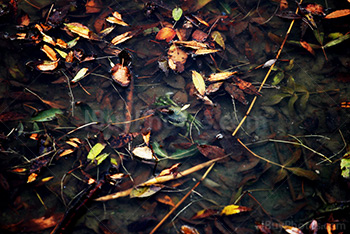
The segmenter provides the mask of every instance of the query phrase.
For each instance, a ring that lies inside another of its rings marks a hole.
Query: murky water
[[[3,195],[0,228],[7,232],[49,233],[67,210],[78,212],[71,226],[71,233],[148,233],[173,207],[164,201],[169,198],[175,205],[200,179],[206,170],[201,170],[185,177],[168,183],[154,195],[134,198],[127,196],[98,203],[94,198],[126,190],[145,181],[165,168],[180,162],[180,172],[221,155],[230,154],[228,158],[217,163],[207,177],[161,227],[157,233],[179,233],[183,224],[198,228],[200,233],[256,233],[258,224],[262,223],[276,233],[281,232],[281,225],[298,227],[306,231],[310,221],[316,218],[323,229],[328,221],[337,223],[337,233],[345,230],[347,224],[344,215],[348,211],[349,183],[341,174],[340,160],[345,153],[349,135],[349,112],[345,102],[349,101],[349,39],[334,46],[331,42],[349,32],[349,16],[329,20],[314,16],[317,29],[302,15],[296,20],[280,56],[261,91],[251,112],[236,135],[232,135],[256,95],[239,86],[240,79],[259,88],[270,68],[260,66],[275,58],[292,20],[279,17],[279,3],[272,1],[209,1],[205,6],[189,1],[166,4],[162,2],[122,1],[101,3],[96,13],[86,14],[86,7],[81,3],[61,1],[52,7],[59,12],[66,5],[67,15],[54,24],[52,29],[40,33],[33,25],[40,23],[47,25],[51,2],[46,2],[34,7],[23,1],[18,6],[16,20],[10,15],[14,12],[3,3],[4,13],[1,17],[1,78],[0,106],[1,134],[1,190]],[[220,49],[215,54],[195,55],[195,49],[179,45],[175,48],[189,54],[186,63],[175,62],[175,68],[171,68],[169,49],[173,43],[155,39],[158,32],[164,25],[178,30],[175,42],[181,34],[190,42],[196,29],[202,31],[210,48]],[[44,35],[67,42],[76,38],[76,34],[65,32],[63,23],[78,22],[96,32],[110,25],[103,20],[116,10],[130,26],[125,27],[117,25],[111,33],[100,40],[94,40],[81,37],[73,48],[62,48],[43,41]],[[192,71],[197,71],[207,78],[212,74],[227,71],[237,71],[236,78],[225,80],[219,90],[207,96],[212,104],[200,98],[192,79]],[[44,43],[67,54],[73,50],[74,60],[69,63],[56,52],[59,59],[57,68],[49,71],[37,71],[35,62],[49,59],[40,49]],[[138,146],[145,146],[141,134],[151,130],[151,144],[155,154],[160,160],[155,169],[154,159],[144,161],[132,153]],[[112,79],[111,67],[119,63],[131,71],[132,83],[124,88]],[[90,149],[99,142],[105,147],[103,153],[110,154],[97,166],[87,159]],[[111,183],[105,182],[101,189],[87,183],[89,177],[101,183],[107,173],[124,173],[124,177]],[[219,215],[222,208],[235,202],[252,210],[227,216]],[[113,38],[128,31],[135,33],[132,38],[115,46],[110,43]],[[349,7],[334,1],[328,2],[319,1],[329,12]],[[201,219],[190,219],[199,211],[204,209],[216,210],[219,214]],[[181,19],[175,24],[170,11],[179,5],[185,12]],[[81,68],[88,68],[88,75],[78,82],[70,82]],[[15,27],[25,12],[30,16],[30,26]],[[313,55],[299,44],[301,39],[313,46]],[[234,99],[224,86],[240,87]],[[211,36],[214,31],[222,37],[223,43]],[[295,3],[290,3],[288,10],[295,12],[297,7]],[[256,156],[248,152],[236,139],[244,143]],[[26,182],[33,173],[38,176],[31,182]],[[127,66],[125,60],[131,56],[131,64]],[[301,27],[303,21],[306,29],[303,36]],[[23,40],[18,33],[27,33]],[[55,109],[60,109],[62,113],[54,114]],[[96,191],[90,199],[89,191]],[[61,157],[63,151],[70,154]],[[320,36],[324,47],[320,46]],[[79,203],[84,207],[78,210]],[[185,27],[187,21],[191,28]],[[180,29],[187,33],[180,34]]]

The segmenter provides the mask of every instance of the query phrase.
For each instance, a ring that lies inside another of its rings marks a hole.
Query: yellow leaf
[[[233,205],[231,205],[225,206],[221,212],[220,215],[231,215],[236,214],[242,212],[249,211],[252,209],[247,207],[231,204]]]
[[[126,32],[113,38],[111,42],[114,46],[115,45],[119,44],[133,37],[134,35],[131,31],[127,31],[129,32]]]
[[[207,80],[211,82],[221,81],[225,80],[229,78],[233,75],[237,73],[237,71],[233,71],[235,72],[224,72],[211,74]]]
[[[196,50],[195,54],[198,55],[203,55],[213,53],[215,53],[221,50],[215,49],[199,49],[197,50]]]
[[[204,80],[201,74],[195,71],[192,71],[192,80],[196,89],[200,95],[204,95],[205,93],[205,89],[206,89]]]
[[[146,146],[142,146],[144,147],[136,147],[132,152],[134,155],[142,159],[149,160],[154,160],[155,158],[152,151],[150,147]]]
[[[221,32],[215,31],[214,30],[211,34],[211,37],[213,41],[214,41],[224,49],[225,49],[225,44],[223,36],[219,33]]]
[[[194,49],[202,49],[207,48],[207,45],[203,43],[195,41],[175,41],[176,44],[180,44],[186,47]]]

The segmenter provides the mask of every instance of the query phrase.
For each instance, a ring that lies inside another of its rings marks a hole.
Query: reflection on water
[[[298,5],[291,1],[285,10],[277,1],[178,1],[167,4],[162,1],[122,1],[114,2],[88,1],[90,5],[72,1],[60,1],[53,5],[48,1],[33,2],[21,1],[17,6],[1,3],[1,36],[1,105],[1,189],[6,198],[2,200],[1,229],[13,232],[50,232],[68,209],[66,216],[77,213],[70,231],[74,233],[148,233],[190,189],[203,176],[204,170],[146,191],[154,195],[132,198],[126,196],[104,202],[93,201],[93,198],[128,190],[177,163],[182,163],[168,172],[175,177],[183,171],[211,159],[228,154],[228,159],[219,161],[204,181],[161,227],[159,233],[177,233],[184,224],[197,228],[200,233],[253,233],[261,223],[277,234],[282,224],[306,230],[313,219],[318,219],[319,225],[335,221],[339,232],[346,228],[343,214],[348,210],[348,181],[342,177],[339,162],[344,154],[348,135],[348,102],[349,63],[348,16],[328,20],[319,15],[308,13],[315,8],[307,3],[299,6],[303,13],[295,14]],[[261,66],[275,57],[291,22],[295,18],[295,23],[279,58],[260,92],[256,92],[272,64]],[[227,216],[219,216],[222,207],[235,203],[253,210]],[[129,26],[109,23],[104,19],[110,16],[117,10]],[[324,4],[325,14],[349,7],[335,1]],[[246,113],[255,96],[257,100],[252,110],[235,137],[231,136]],[[230,71],[236,73],[218,81],[210,81],[210,74]],[[131,70],[131,83],[123,87],[112,79],[125,79],[125,70]],[[60,60],[43,68],[37,65],[49,60],[48,53],[54,53]],[[177,5],[185,11],[176,24],[171,12]],[[209,209],[216,213],[197,219],[191,219],[199,210]],[[197,55],[202,42],[207,49],[218,49],[216,53]],[[64,24],[79,22],[89,28],[64,29]],[[194,80],[192,71],[199,72],[205,81],[203,92],[200,81]],[[156,40],[157,32],[165,27],[169,28],[163,40]],[[90,148],[101,142],[101,152],[92,154]],[[124,42],[114,45],[117,35],[123,35]],[[110,179],[109,174],[124,173],[119,179]],[[256,154],[255,156],[239,144],[237,138]],[[87,70],[86,76],[76,76],[82,68]],[[178,41],[192,41],[197,44],[189,46]],[[150,144],[146,141],[147,131],[151,131]],[[53,50],[44,52],[43,45],[48,45]],[[156,166],[151,149],[159,160]],[[111,33],[100,32],[109,26]],[[142,150],[141,155],[134,153],[135,148]],[[69,44],[59,45],[59,39]],[[90,177],[95,183],[87,184]],[[150,152],[150,158],[143,156]]]

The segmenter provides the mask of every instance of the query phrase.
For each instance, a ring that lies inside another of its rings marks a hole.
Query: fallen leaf
[[[254,86],[249,82],[243,80],[237,77],[235,77],[234,80],[237,86],[246,93],[248,94],[261,96],[261,95],[257,90],[255,86]]]
[[[180,231],[181,229],[181,233],[184,234],[200,234],[198,230],[196,228],[188,226],[189,225],[182,225]]]
[[[137,147],[133,149],[132,153],[137,157],[145,160],[155,160],[155,157],[152,150],[149,146],[140,146],[142,147]]]
[[[74,77],[71,81],[73,83],[75,83],[79,81],[85,77],[85,75],[89,69],[87,68],[81,68]]]
[[[305,41],[300,41],[301,46],[304,48],[313,55],[315,55],[315,53],[311,46]]]
[[[149,186],[140,186],[133,188],[130,194],[130,198],[135,198],[135,197],[139,198],[148,197],[153,195],[159,191],[165,186],[163,185],[151,185]]]
[[[207,39],[208,35],[208,34],[199,29],[196,29],[192,34],[192,39],[199,42],[203,42]]]
[[[330,19],[342,17],[349,15],[350,15],[350,9],[345,9],[341,10],[338,10],[331,13],[325,16],[324,19]]]
[[[193,82],[195,87],[199,94],[203,96],[205,94],[205,90],[206,88],[204,80],[201,74],[195,71],[192,71],[192,82]]]
[[[280,0],[280,9],[281,11],[287,9],[288,8],[288,4],[287,0]]]
[[[207,81],[212,82],[221,81],[226,80],[230,78],[235,74],[237,74],[237,71],[233,71],[235,72],[227,72],[215,73],[211,74],[207,80]]]
[[[91,149],[88,154],[87,159],[91,160],[95,160],[96,158],[102,151],[105,147],[106,146],[100,143],[98,143],[94,145]]]
[[[172,45],[171,45],[168,51],[168,64],[171,69],[178,72],[183,72],[184,70],[184,65],[186,62],[188,56],[187,53],[180,49],[174,44]]]
[[[39,174],[33,173],[32,173],[28,176],[27,183],[31,183],[31,182],[35,181],[38,175]]]
[[[131,76],[129,68],[126,66],[121,65],[123,64],[116,64],[111,70],[111,72],[113,80],[123,87],[127,87],[130,84],[131,80]]]
[[[282,227],[287,233],[292,234],[303,234],[303,232],[299,229],[295,227],[284,225],[282,225]]]
[[[314,172],[309,170],[301,169],[303,168],[293,167],[285,167],[286,169],[290,171],[294,174],[298,176],[304,177],[311,180],[316,180],[318,179],[318,175]]]
[[[37,65],[36,66],[37,69],[41,71],[51,71],[57,68],[59,59],[55,61],[44,61],[41,63]]]
[[[198,55],[203,55],[213,53],[215,53],[221,50],[218,49],[199,49],[195,51],[195,54]]]
[[[225,44],[224,39],[221,33],[217,31],[213,31],[211,34],[211,37],[213,41],[214,41],[220,46],[224,49],[225,49]]]
[[[99,40],[98,36],[87,27],[81,24],[82,23],[73,22],[71,23],[64,23],[68,30],[84,38],[94,40]]]
[[[114,45],[120,44],[121,43],[132,38],[135,34],[135,32],[129,31],[127,32],[126,32],[113,38],[111,42]]]
[[[179,21],[183,13],[183,10],[181,8],[177,7],[175,8],[174,8],[172,12],[172,16],[175,21]]]
[[[224,157],[226,154],[224,149],[217,146],[211,145],[197,145],[197,147],[201,154],[208,158],[209,159],[214,159]],[[228,158],[226,158],[222,161],[220,162],[228,161]]]
[[[231,215],[243,212],[251,211],[252,209],[248,207],[236,205],[232,204],[232,205],[225,206],[221,212],[220,215]]]
[[[225,83],[225,89],[231,96],[233,98],[237,100],[243,104],[246,105],[248,105],[248,101],[246,99],[244,94],[242,90],[238,88],[234,85],[231,83]]]
[[[203,43],[195,41],[177,41],[173,42],[176,44],[180,44],[186,47],[194,49],[203,49],[207,48],[207,45]]]
[[[169,27],[165,27],[163,28],[157,33],[156,38],[158,40],[165,40],[169,43],[176,35],[176,31],[173,29]]]
[[[161,203],[172,206],[173,208],[175,205],[170,196],[162,194],[162,195],[156,197],[156,200]]]
[[[96,13],[100,12],[103,7],[102,2],[101,4],[101,0],[87,0],[86,5],[85,3],[86,13]]]
[[[190,219],[199,219],[206,218],[211,216],[219,214],[218,213],[218,211],[217,210],[209,209],[204,209],[199,211]]]

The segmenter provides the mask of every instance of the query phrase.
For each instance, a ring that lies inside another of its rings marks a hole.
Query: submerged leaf
[[[196,89],[197,90],[199,94],[203,96],[205,94],[205,90],[206,88],[204,80],[201,74],[195,71],[192,71],[192,80]]]
[[[314,172],[309,170],[301,169],[303,168],[293,167],[285,167],[286,169],[290,171],[294,174],[301,177],[304,177],[311,180],[316,180],[318,179],[318,175]]]
[[[313,55],[315,55],[315,53],[311,46],[305,41],[300,41],[301,46],[304,48]]]
[[[282,168],[277,172],[277,176],[274,178],[274,182],[275,184],[281,181],[286,178],[288,174],[286,170],[283,168]]]
[[[39,113],[34,117],[33,117],[29,120],[36,122],[43,122],[50,121],[56,118],[56,114],[63,114],[62,110],[55,108],[51,108],[51,109],[43,111]]]
[[[284,72],[280,71],[282,72],[279,72],[274,76],[273,80],[272,85],[278,85],[284,78],[285,77]]]
[[[237,71],[233,71],[235,72],[225,72],[215,73],[211,74],[207,80],[208,81],[213,82],[226,80],[230,78],[235,74],[237,74]]]
[[[306,109],[306,105],[309,99],[310,94],[308,93],[310,92],[306,92],[300,99],[300,107],[301,111],[305,111]]]
[[[345,156],[348,155],[348,154],[347,152],[341,160],[340,166],[341,172],[342,177],[346,179],[350,179],[350,158],[346,157]]]
[[[275,105],[281,102],[284,98],[292,96],[290,95],[292,94],[285,93],[281,93],[279,94],[273,95],[273,96],[269,98],[266,102],[263,103],[263,105],[269,105],[267,106],[274,105]]]
[[[291,98],[289,99],[288,106],[288,110],[290,115],[294,115],[295,114],[294,105],[298,98],[298,95],[294,94],[293,94]]]
[[[224,49],[225,49],[225,44],[224,39],[220,32],[216,31],[213,31],[211,34],[212,40],[214,41]]]
[[[161,190],[164,186],[165,185],[152,185],[148,186],[140,186],[133,188],[133,189],[130,194],[130,198],[140,198],[147,197],[151,196]]]
[[[154,160],[155,158],[153,154],[152,149],[148,146],[141,146],[143,147],[138,147],[134,148],[134,151],[133,149],[132,153],[139,158],[146,160]]]

